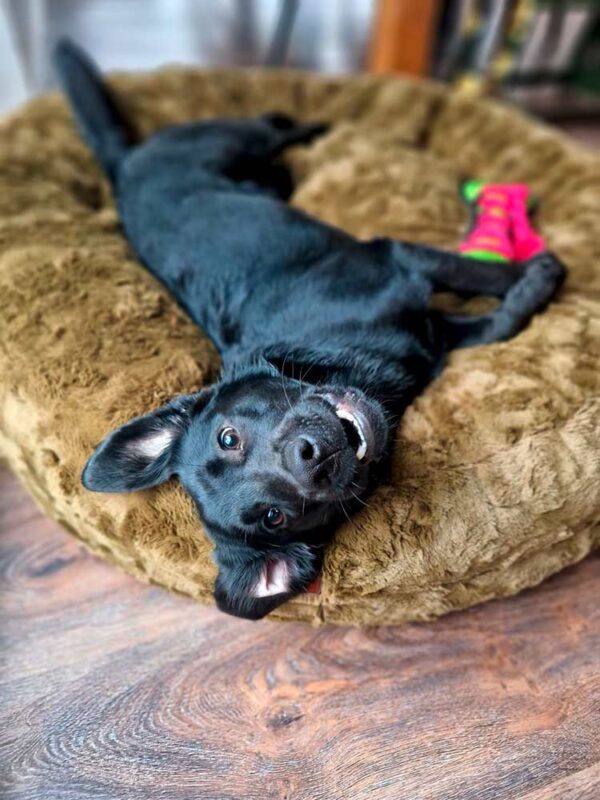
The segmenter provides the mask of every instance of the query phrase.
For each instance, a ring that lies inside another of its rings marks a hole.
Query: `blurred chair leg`
[[[289,46],[296,17],[298,12],[299,0],[281,0],[280,7],[275,30],[265,60],[265,66],[281,66],[285,64],[288,56]]]
[[[441,4],[439,0],[378,0],[378,4],[369,53],[368,62],[368,71],[376,73],[406,73],[419,76],[426,75],[429,70],[431,53]]]

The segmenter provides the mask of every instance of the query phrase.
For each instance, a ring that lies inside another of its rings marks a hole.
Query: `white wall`
[[[9,9],[4,0],[0,0],[0,115],[24,101],[29,94],[25,76],[25,72],[18,53]]]

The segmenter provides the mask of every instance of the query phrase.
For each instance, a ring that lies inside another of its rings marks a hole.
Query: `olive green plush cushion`
[[[468,214],[456,195],[460,176],[530,183],[542,199],[538,226],[569,269],[567,284],[556,301],[513,341],[454,353],[441,377],[408,409],[397,436],[389,482],[377,490],[364,509],[340,529],[326,559],[321,594],[300,596],[273,613],[274,618],[345,624],[391,623],[428,618],[526,588],[585,556],[600,540],[600,200],[600,171],[597,157],[502,104],[458,98],[435,85],[388,78],[325,79],[296,73],[168,70],[156,74],[114,80],[126,106],[143,135],[167,123],[207,117],[250,115],[274,109],[333,123],[330,134],[289,154],[297,180],[294,204],[359,236],[385,235],[454,248],[466,226]],[[218,374],[218,358],[213,348],[151,276],[135,260],[121,234],[108,187],[76,132],[62,98],[52,95],[35,101],[2,124],[0,139],[0,451],[42,507],[97,554],[140,578],[210,603],[215,572],[209,546],[189,500],[175,481],[155,490],[131,495],[99,495],[83,491],[78,479],[86,458],[108,430],[180,393],[196,389]]]

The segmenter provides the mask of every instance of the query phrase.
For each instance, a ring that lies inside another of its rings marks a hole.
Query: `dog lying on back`
[[[88,58],[71,43],[61,42],[54,55],[63,86],[85,139],[111,181],[125,234],[141,261],[170,291],[195,322],[212,338],[222,357],[222,377],[217,384],[173,401],[109,434],[88,461],[81,478],[86,489],[103,492],[129,492],[155,486],[176,475],[194,501],[211,540],[219,573],[214,592],[218,607],[229,613],[256,620],[307,587],[320,572],[324,549],[339,522],[382,479],[395,428],[404,410],[441,369],[448,350],[503,340],[515,335],[548,303],[564,279],[564,267],[547,252],[520,266],[471,260],[446,251],[379,238],[362,242],[285,204],[293,185],[288,171],[278,159],[286,147],[308,142],[325,131],[323,124],[301,124],[277,112],[252,119],[197,122],[165,128],[141,144],[135,144],[126,121]],[[446,314],[429,309],[430,294],[443,290],[503,298],[495,311],[474,318]]]

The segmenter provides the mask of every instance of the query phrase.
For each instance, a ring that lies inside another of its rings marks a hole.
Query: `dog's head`
[[[320,569],[322,549],[346,505],[350,506],[368,489],[370,465],[382,458],[388,438],[388,425],[381,405],[358,390],[310,386],[278,374],[266,372],[220,383],[193,395],[179,397],[151,414],[135,419],[114,431],[102,442],[88,462],[81,477],[85,487],[93,491],[116,492],[134,491],[156,486],[176,474],[192,498],[215,546],[215,558],[220,570],[214,594],[221,610],[249,618],[259,618],[312,583]]]

